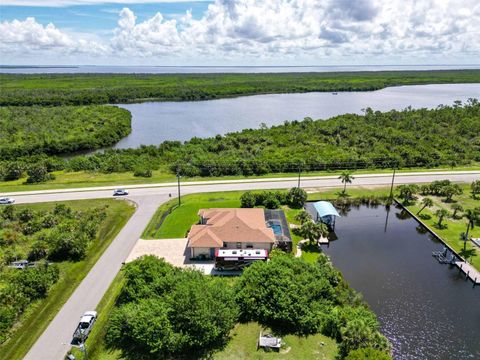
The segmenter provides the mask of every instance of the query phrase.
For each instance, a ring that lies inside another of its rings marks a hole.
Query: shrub
[[[121,304],[113,313],[108,327],[106,339],[109,346],[121,349],[126,355],[155,358],[180,358],[186,354],[201,354],[223,343],[237,320],[238,312],[232,288],[220,279],[206,277],[200,272],[175,268],[162,260],[151,256],[145,256],[125,266],[126,283],[119,300]]]
[[[310,334],[319,331],[325,314],[328,313],[329,305],[334,298],[333,287],[323,275],[320,266],[309,264],[300,259],[294,258],[287,254],[277,254],[268,262],[257,262],[245,269],[243,275],[236,284],[237,303],[239,304],[243,319],[257,321],[282,332],[291,331],[302,334]]]
[[[276,209],[280,206],[280,202],[276,193],[271,192],[267,192],[263,200],[263,205],[268,209]]]
[[[251,208],[255,207],[256,203],[256,195],[249,191],[247,191],[243,193],[240,198],[242,208]]]
[[[149,178],[147,177],[152,177],[152,170],[149,168],[141,167],[134,169],[134,176],[137,177],[144,177]]]
[[[290,207],[295,208],[302,208],[304,205],[307,199],[307,193],[303,189],[296,187],[292,188],[291,188],[288,194],[289,199]]]
[[[3,179],[5,181],[17,180],[17,179],[21,178],[24,172],[25,168],[23,163],[16,161],[10,161],[12,162],[7,162],[1,165],[0,168],[0,175]]]
[[[26,182],[30,184],[33,183],[37,183],[44,182],[55,179],[55,178],[52,174],[48,173],[47,167],[44,165],[33,165],[27,170],[27,174],[28,176]]]

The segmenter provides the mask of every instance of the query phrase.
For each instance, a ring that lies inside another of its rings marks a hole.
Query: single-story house
[[[275,243],[276,239],[273,229],[266,222],[264,210],[260,208],[213,208],[211,209],[201,209],[198,213],[200,220],[198,224],[192,226],[188,236],[188,240],[187,247],[190,251],[191,258],[205,257],[208,258],[214,258],[216,249],[263,249],[270,251]]]

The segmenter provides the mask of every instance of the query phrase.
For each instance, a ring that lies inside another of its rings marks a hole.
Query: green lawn
[[[84,260],[77,262],[59,262],[60,272],[60,279],[52,288],[46,298],[33,304],[22,316],[9,340],[0,347],[2,359],[22,359],[31,347],[73,292],[78,285],[87,274],[118,233],[123,227],[135,210],[131,204],[125,201],[110,199],[97,199],[93,200],[85,200],[23,205],[15,205],[23,208],[27,207],[37,210],[42,210],[52,209],[56,203],[62,203],[76,210],[102,206],[108,203],[107,217],[100,227],[96,242],[92,242]]]
[[[470,193],[470,185],[462,185],[464,192],[461,196],[454,196],[454,203],[445,203],[443,198],[432,196],[427,196],[435,202],[433,208],[427,208],[422,211],[420,215],[428,215],[432,217],[421,221],[436,233],[456,251],[468,259],[476,269],[480,271],[480,252],[478,247],[474,246],[472,242],[468,241],[466,245],[466,251],[464,251],[464,242],[460,240],[460,234],[466,231],[467,223],[464,218],[454,219],[451,217],[447,218],[445,222],[448,226],[446,229],[439,229],[436,223],[438,218],[434,215],[437,209],[446,209],[451,213],[453,213],[451,206],[455,203],[460,204],[465,209],[472,209],[476,207],[480,207],[480,200],[474,200]],[[477,226],[470,230],[470,237],[480,237],[480,227]],[[416,204],[408,207],[415,215],[422,206],[419,200]]]
[[[92,172],[70,172],[58,171],[53,173],[56,178],[50,181],[38,184],[24,184],[26,178],[10,181],[0,181],[0,193],[42,190],[62,189],[92,187],[104,186],[150,184],[176,182],[176,176],[165,169],[162,169],[153,171],[152,177],[148,178],[137,177],[133,176],[133,172],[117,173],[112,173],[108,174]],[[272,173],[264,175],[247,177],[243,176],[203,177],[182,178],[182,182],[200,181],[219,180],[258,179],[267,178],[298,177],[298,174],[288,173]],[[446,167],[430,169],[431,168],[406,168],[397,171],[399,172],[443,171],[480,170],[480,165],[476,164],[468,167],[456,167],[454,168]],[[315,172],[302,173],[302,177],[319,176],[332,176],[339,175],[340,171],[319,171]],[[354,172],[354,174],[385,173],[391,173],[392,169],[362,169]]]
[[[218,360],[245,360],[256,359],[260,360],[267,359],[289,359],[293,360],[302,359],[311,359],[326,360],[335,359],[337,354],[337,345],[335,340],[319,334],[303,337],[292,335],[288,335],[281,338],[285,344],[279,353],[273,352],[267,352],[262,349],[257,350],[257,346],[258,337],[262,328],[258,323],[247,323],[245,324],[237,324],[232,333],[232,337],[224,350],[213,355],[213,359]]]
[[[240,207],[240,197],[243,192],[222,192],[218,193],[195,194],[183,196],[181,205],[174,210],[171,214],[166,217],[164,222],[160,228],[158,227],[159,221],[162,215],[166,210],[178,201],[175,199],[159,207],[157,211],[142,235],[143,239],[153,239],[180,238],[185,237],[187,232],[193,224],[198,221],[198,211],[203,208],[232,208]]]

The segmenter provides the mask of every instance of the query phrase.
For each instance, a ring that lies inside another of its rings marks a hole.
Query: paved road
[[[263,189],[279,189],[297,186],[297,178],[282,178],[278,179],[243,180],[192,182],[182,184],[182,194],[206,192]],[[105,198],[111,197],[113,186],[105,187],[40,191],[13,193],[4,194],[4,196],[11,196],[15,198],[17,203],[28,203],[54,201]],[[462,171],[460,172],[439,172],[417,173],[405,173],[397,174],[395,178],[395,184],[419,183],[430,182],[436,180],[448,179],[458,182],[471,182],[480,178],[480,171]],[[169,183],[165,184],[133,185],[124,188],[129,188],[130,196],[151,196],[171,194],[176,197],[177,189],[177,184]],[[381,186],[390,185],[392,178],[392,174],[364,174],[355,176],[352,186]],[[306,177],[301,180],[301,187],[314,189],[343,186],[337,176],[325,176],[323,177]]]
[[[176,184],[157,184],[159,185],[130,186],[130,193],[129,198],[137,204],[137,210],[109,247],[94,266],[31,349],[25,358],[29,360],[49,360],[62,359],[69,348],[69,343],[78,320],[84,311],[95,309],[137,240],[158,206],[169,199],[169,194],[177,196],[177,189]],[[182,187],[182,194],[234,190],[273,189],[289,188],[297,185],[297,180],[293,178],[285,179],[272,179],[232,181],[214,181],[202,183],[190,183]],[[88,189],[74,189],[58,191],[47,191],[15,194],[16,203],[29,203],[53,201],[101,198],[110,198],[112,193],[111,187]],[[397,174],[395,184],[431,182],[435,180],[448,179],[459,182],[471,182],[480,178],[480,171],[475,172],[453,172]],[[357,175],[354,181],[355,186],[369,187],[390,185],[392,179],[391,175],[379,174]],[[301,181],[301,186],[307,189],[317,189],[342,186],[336,175],[327,177],[306,178]]]
[[[158,204],[166,201],[168,197],[162,195],[153,197],[143,196],[130,198],[137,203],[138,208],[126,225],[120,232],[58,313],[44,332],[27,354],[25,359],[38,360],[50,360],[63,359],[69,349],[72,336],[81,315],[86,311],[95,309],[110,285],[125,260],[151,218],[158,207]]]

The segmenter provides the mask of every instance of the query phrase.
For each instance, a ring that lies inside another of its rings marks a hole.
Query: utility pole
[[[178,171],[177,172],[177,176],[178,192],[178,206],[182,205],[181,204],[181,200],[180,185],[180,175]]]
[[[393,172],[391,187],[390,192],[390,199],[393,199],[393,189],[395,177],[396,171],[396,167],[394,167]]]
[[[79,347],[80,349],[84,354],[85,355],[84,360],[88,360],[87,348],[85,343],[86,337],[85,339],[85,335],[82,336],[83,340],[82,338],[82,343],[80,343]]]
[[[301,168],[299,165],[298,172],[298,183],[297,187],[300,188],[301,172]]]

